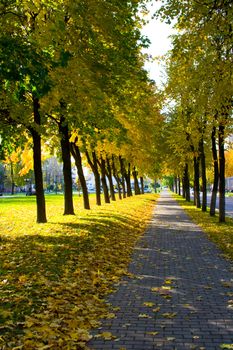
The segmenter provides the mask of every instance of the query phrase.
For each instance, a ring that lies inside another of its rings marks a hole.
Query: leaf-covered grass
[[[86,341],[89,340],[89,329],[98,325],[98,320],[102,317],[114,317],[114,313],[109,311],[104,299],[107,294],[112,291],[114,284],[123,274],[127,274],[127,268],[133,248],[137,240],[143,233],[150,218],[157,195],[147,194],[114,202],[98,207],[94,205],[94,195],[91,212],[83,209],[81,198],[75,197],[76,216],[63,216],[63,197],[58,195],[47,196],[47,210],[49,223],[43,224],[35,224],[35,197],[13,198],[0,198],[0,220],[1,224],[0,243],[0,295],[1,299],[0,310],[0,348],[5,350],[12,349],[38,350],[53,349],[60,350],[84,349]]]
[[[218,215],[212,218],[209,214],[209,210],[206,212],[202,212],[201,209],[197,209],[193,203],[194,202],[189,202],[185,201],[185,199],[180,196],[174,194],[174,196],[180,205],[184,208],[187,213],[193,220],[196,223],[203,228],[210,240],[214,242],[222,251],[225,257],[233,260],[233,218],[226,218],[226,223],[218,223]]]

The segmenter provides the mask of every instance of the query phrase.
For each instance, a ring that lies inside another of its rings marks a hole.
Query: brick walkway
[[[129,267],[129,271],[134,274],[134,278],[124,278],[119,285],[118,290],[108,298],[109,302],[115,307],[119,307],[119,310],[115,312],[116,318],[104,320],[102,328],[92,333],[97,335],[103,332],[111,332],[116,338],[109,340],[105,340],[101,337],[94,337],[87,346],[94,350],[108,350],[113,349],[120,350],[153,350],[157,349],[170,350],[196,349],[203,350],[224,349],[223,344],[228,344],[227,349],[233,349],[233,269],[229,262],[223,259],[215,245],[208,241],[206,237],[199,228],[190,221],[182,209],[171,197],[167,192],[163,192],[155,209],[155,213],[150,226],[135,248],[132,262]]]

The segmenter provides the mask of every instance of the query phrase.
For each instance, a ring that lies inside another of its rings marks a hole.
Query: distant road
[[[226,197],[226,215],[232,217],[233,217],[233,197]],[[217,209],[218,207],[218,199],[217,201]]]
[[[227,194],[226,197],[226,215],[229,216],[233,218],[233,197],[227,197]],[[209,192],[207,195],[207,205],[210,206],[211,196],[211,195]],[[216,206],[217,210],[219,207],[219,199],[217,196]],[[193,199],[193,197],[191,194],[191,198]],[[201,196],[201,201],[202,199],[202,194]]]

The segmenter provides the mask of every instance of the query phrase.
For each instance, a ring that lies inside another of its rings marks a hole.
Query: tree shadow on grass
[[[20,237],[12,238],[4,236],[1,239],[2,248],[1,253],[2,257],[1,272],[1,299],[0,310],[2,310],[0,318],[0,328],[3,335],[7,339],[12,339],[14,336],[23,332],[23,324],[25,317],[46,310],[47,299],[50,295],[54,295],[57,287],[61,285],[65,279],[66,283],[65,288],[73,283],[75,271],[80,267],[85,269],[85,257],[91,261],[86,266],[86,273],[88,279],[91,271],[101,267],[102,263],[105,269],[114,269],[114,264],[119,263],[125,263],[125,260],[120,258],[123,253],[115,254],[117,249],[121,250],[128,247],[130,237],[132,236],[131,244],[136,241],[136,236],[135,232],[139,232],[137,222],[135,218],[114,214],[110,216],[101,214],[95,217],[82,218],[76,223],[66,223],[62,222],[50,223],[54,227],[52,236],[49,230],[48,236],[44,234],[28,235],[24,235]],[[110,252],[105,262],[103,255],[105,247]]]

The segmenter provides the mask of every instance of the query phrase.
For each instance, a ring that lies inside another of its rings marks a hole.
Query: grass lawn
[[[201,226],[206,233],[210,240],[214,242],[222,251],[225,257],[229,258],[229,259],[233,260],[233,218],[226,218],[226,223],[218,223],[218,215],[215,217],[210,217],[209,212],[202,212],[201,209],[197,209],[192,202],[188,202],[179,195],[173,194],[176,199],[180,205],[184,208],[188,215],[192,218],[194,222]]]
[[[36,212],[35,197],[0,198],[0,221],[1,225],[0,242],[0,295],[1,299],[0,310],[0,349],[9,350],[39,350],[52,349],[73,350],[84,349],[86,341],[89,340],[89,329],[98,326],[98,319],[102,317],[114,318],[114,310],[109,309],[104,300],[107,294],[113,290],[113,286],[123,274],[127,274],[127,268],[133,248],[138,238],[143,234],[147,224],[151,217],[157,194],[146,194],[142,196],[136,196],[96,207],[94,194],[91,198],[91,211],[83,209],[82,198],[75,196],[74,201],[76,216],[63,216],[63,197],[59,195],[46,195],[48,224],[36,224]]]

